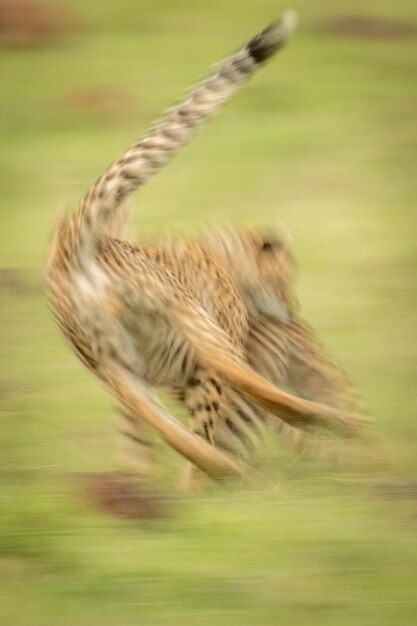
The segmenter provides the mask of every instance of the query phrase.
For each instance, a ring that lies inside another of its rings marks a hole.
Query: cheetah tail
[[[186,99],[172,109],[158,122],[153,126],[145,136],[126,151],[110,166],[92,187],[82,202],[72,221],[71,236],[71,249],[80,263],[94,246],[100,234],[113,221],[115,212],[126,197],[133,191],[144,184],[152,176],[184,145],[188,143],[199,126],[216,112],[266,60],[282,47],[293,31],[296,25],[296,14],[292,11],[288,11],[283,14],[281,20],[271,25],[252,39],[242,48],[220,64],[216,72],[196,87]]]

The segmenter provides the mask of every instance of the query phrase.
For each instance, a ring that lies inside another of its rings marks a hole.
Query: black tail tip
[[[274,54],[280,48],[281,48],[294,31],[297,25],[298,18],[296,12],[292,10],[285,11],[280,20],[271,24],[267,28],[257,35],[248,43],[246,47],[250,55],[254,60],[258,64],[262,63]]]

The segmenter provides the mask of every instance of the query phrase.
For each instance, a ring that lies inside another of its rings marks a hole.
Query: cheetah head
[[[218,232],[210,233],[207,237],[207,242],[211,252],[216,255],[229,270],[250,313],[254,317],[266,317],[286,323],[290,321],[292,315],[298,307],[298,302],[295,290],[296,266],[293,258],[289,251],[289,236],[281,229],[272,235],[261,233],[253,229],[245,229],[229,228]]]

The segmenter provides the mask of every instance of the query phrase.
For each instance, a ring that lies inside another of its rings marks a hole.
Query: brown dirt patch
[[[155,519],[167,516],[166,505],[163,501],[162,496],[139,484],[135,476],[124,473],[113,473],[110,472],[79,476],[77,481],[81,481],[82,492],[93,505],[97,506],[103,511],[114,516],[132,519]]]
[[[65,35],[75,27],[76,21],[72,12],[63,4],[48,2],[41,0],[0,0],[0,46],[7,47],[31,47],[44,45]]]
[[[351,37],[383,40],[396,39],[415,36],[417,33],[417,25],[403,21],[363,15],[349,15],[341,17],[335,18],[326,23],[325,27],[325,31],[337,34]]]
[[[412,500],[417,501],[417,480],[386,480],[377,482],[374,486],[375,492],[382,497],[391,500]]]
[[[30,295],[42,292],[41,291],[41,285],[33,277],[23,270],[15,268],[0,268],[0,293],[18,295]]]
[[[64,105],[73,109],[97,114],[107,119],[123,117],[131,115],[136,109],[135,103],[132,97],[124,90],[114,86],[105,85],[101,86],[91,86],[75,86],[65,98]]]

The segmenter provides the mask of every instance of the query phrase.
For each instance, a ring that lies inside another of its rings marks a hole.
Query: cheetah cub
[[[268,27],[230,57],[180,104],[167,113],[146,135],[121,155],[95,183],[72,216],[58,216],[53,228],[47,271],[47,279],[52,307],[61,330],[79,358],[107,387],[121,406],[131,429],[129,434],[140,439],[141,426],[145,421],[171,446],[198,468],[216,479],[251,477],[252,470],[214,445],[216,424],[227,409],[222,388],[228,388],[256,405],[290,423],[323,424],[349,430],[352,424],[349,415],[324,405],[287,394],[253,370],[247,362],[245,351],[249,333],[248,307],[225,266],[201,246],[188,242],[161,250],[129,244],[116,238],[120,205],[132,191],[144,184],[192,137],[199,126],[216,112],[266,60],[281,48],[293,31],[296,21],[293,12],[286,12],[279,22]],[[198,416],[198,424],[191,433],[164,409],[152,393],[154,385],[181,389],[182,398],[191,414]],[[215,398],[205,402],[214,389]]]

